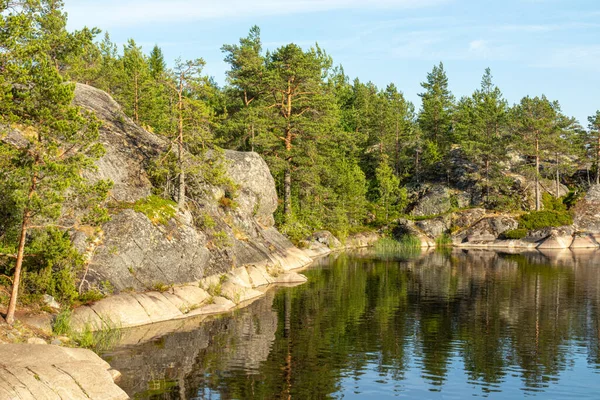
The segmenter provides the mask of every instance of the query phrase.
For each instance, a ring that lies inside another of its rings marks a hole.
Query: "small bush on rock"
[[[146,198],[138,200],[133,206],[133,209],[146,215],[153,223],[158,224],[167,225],[169,220],[175,216],[177,212],[177,206],[175,202],[168,200],[156,195],[151,195]]]
[[[513,240],[523,239],[523,238],[527,236],[529,230],[525,229],[513,229],[515,230],[510,230],[503,233],[501,236],[502,239]]]
[[[563,211],[534,211],[521,216],[519,220],[519,229],[534,230],[550,227],[557,227],[567,225],[571,225],[573,222],[573,217],[569,212]]]

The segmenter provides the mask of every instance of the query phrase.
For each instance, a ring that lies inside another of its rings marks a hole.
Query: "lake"
[[[570,251],[510,253],[484,250],[441,250],[419,254],[378,253],[374,251],[334,254],[319,260],[304,273],[310,279],[305,285],[273,289],[249,306],[225,316],[178,321],[125,330],[120,346],[103,355],[123,376],[119,384],[133,397],[144,399],[380,399],[384,398],[461,399],[468,397],[487,397],[491,399],[518,399],[529,397],[541,399],[598,398],[600,391],[600,251]]]

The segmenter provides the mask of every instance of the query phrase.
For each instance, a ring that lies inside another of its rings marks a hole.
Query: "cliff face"
[[[190,175],[188,195],[195,209],[194,216],[189,212],[178,213],[165,224],[152,222],[146,215],[126,207],[114,213],[111,220],[103,226],[100,233],[92,237],[86,227],[81,227],[73,234],[73,241],[80,251],[85,252],[89,260],[87,280],[91,284],[107,281],[118,291],[123,289],[144,290],[163,284],[173,284],[197,281],[207,276],[229,271],[233,268],[249,264],[260,265],[281,265],[287,268],[301,267],[311,259],[298,249],[274,228],[273,213],[278,205],[274,181],[264,160],[256,153],[225,151],[224,157],[228,176],[238,187],[235,207],[223,207],[218,201],[226,195],[224,189],[204,181],[200,176]],[[103,123],[99,134],[107,152],[97,163],[97,170],[88,178],[113,180],[114,184],[109,197],[116,203],[131,204],[150,195],[153,189],[146,167],[168,148],[169,144],[164,138],[147,131],[136,125],[124,114],[117,103],[105,92],[83,84],[77,84],[75,95],[76,104],[93,112]]]

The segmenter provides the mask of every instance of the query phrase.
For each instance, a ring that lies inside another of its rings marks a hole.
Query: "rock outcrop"
[[[8,400],[19,399],[28,400],[51,399],[65,399],[76,400],[83,399],[106,400],[120,400],[129,398],[126,393],[115,384],[114,379],[120,375],[117,371],[113,370],[109,364],[89,350],[68,348],[51,345],[35,344],[5,344],[0,346],[0,400]]]
[[[278,265],[285,268],[296,268],[306,265],[312,259],[298,249],[274,228],[273,213],[278,205],[275,183],[265,162],[258,154],[226,151],[222,155],[215,152],[206,154],[207,160],[215,164],[221,163],[227,175],[237,189],[235,195],[227,192],[227,188],[212,183],[201,173],[189,175],[188,194],[191,212],[178,213],[164,224],[154,222],[143,213],[134,211],[132,205],[150,195],[153,190],[147,167],[170,146],[165,139],[139,127],[124,114],[118,104],[105,92],[83,84],[77,84],[74,103],[91,111],[101,120],[100,139],[107,152],[97,163],[97,170],[90,174],[91,180],[109,179],[115,183],[110,193],[111,200],[119,205],[111,220],[103,226],[101,234],[90,238],[90,230],[82,226],[73,233],[73,240],[80,251],[87,252],[89,262],[86,280],[92,286],[108,281],[117,292],[124,290],[145,291],[157,286],[195,282],[211,275],[227,273],[233,268],[249,265]]]
[[[574,225],[578,231],[593,233],[600,233],[600,185],[593,185],[589,190],[584,198],[575,206],[574,219]]]

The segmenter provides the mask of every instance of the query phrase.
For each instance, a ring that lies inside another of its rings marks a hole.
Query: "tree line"
[[[204,160],[208,150],[223,148],[257,152],[265,158],[275,179],[281,204],[275,216],[279,229],[297,240],[318,229],[328,229],[343,237],[368,225],[383,226],[405,212],[413,192],[426,183],[456,184],[452,171],[459,159],[471,167],[470,177],[481,193],[480,205],[494,209],[513,209],[521,207],[506,189],[506,172],[515,157],[522,159],[521,171],[536,182],[536,209],[541,208],[540,179],[555,179],[558,194],[558,185],[600,183],[600,111],[590,117],[586,128],[562,112],[559,103],[543,96],[527,97],[510,106],[486,68],[479,89],[457,100],[450,90],[444,64],[435,65],[422,83],[421,105],[413,105],[393,82],[381,89],[372,83],[350,78],[318,44],[306,49],[291,43],[272,50],[263,49],[259,28],[255,26],[237,43],[223,45],[222,51],[229,68],[223,88],[203,72],[204,59],[167,61],[157,45],[147,53],[132,38],[121,48],[95,27],[68,32],[62,0],[0,0],[0,189],[5,195],[0,202],[0,266],[11,275],[16,288],[23,263],[35,263],[35,256],[28,260],[26,248],[64,247],[66,227],[55,224],[66,203],[84,210],[88,222],[100,224],[110,216],[98,206],[110,190],[111,182],[88,183],[81,173],[103,154],[96,117],[72,105],[75,81],[107,91],[137,124],[171,141],[169,152],[149,166],[154,185],[166,197],[177,201],[179,208],[186,208],[186,180],[190,165],[184,162],[185,154]],[[578,169],[588,174],[582,182],[570,180]],[[66,262],[57,256],[46,268],[56,272],[56,263]],[[25,133],[18,140],[10,133],[17,129]]]

